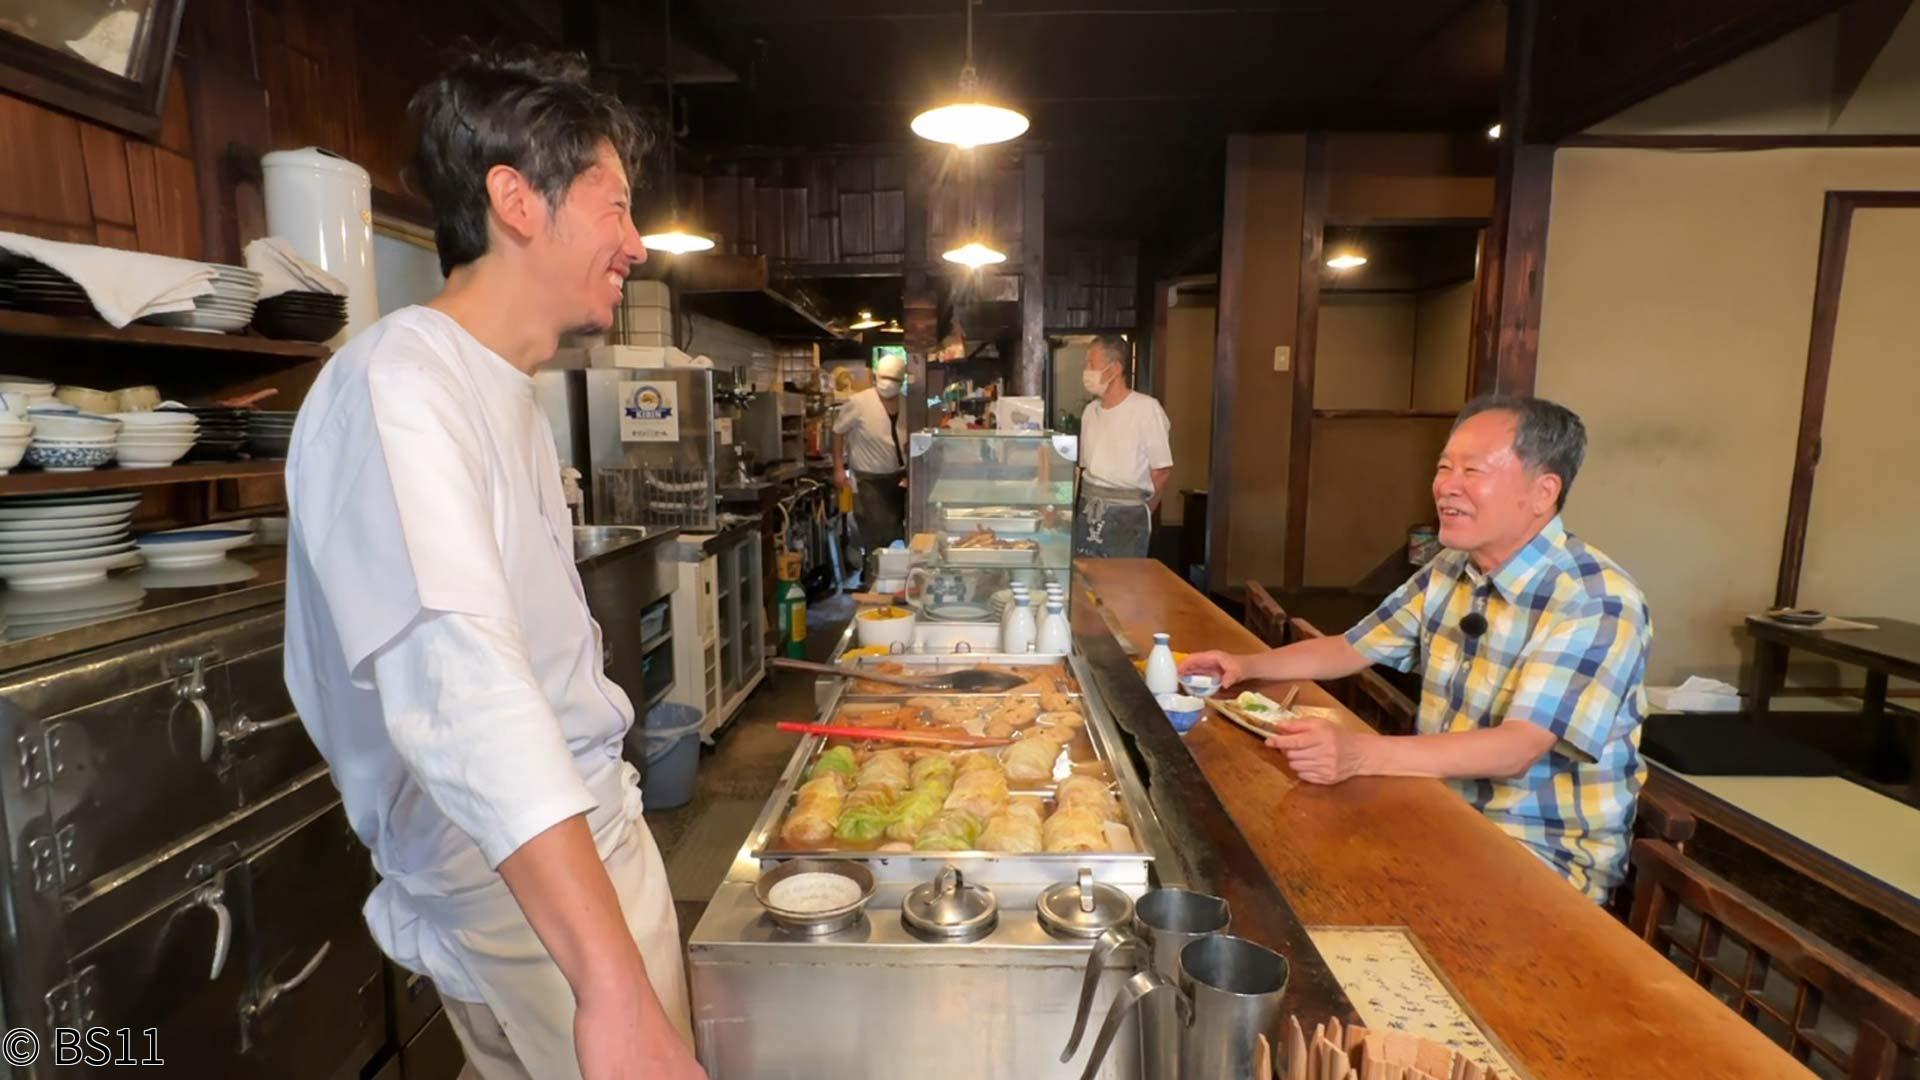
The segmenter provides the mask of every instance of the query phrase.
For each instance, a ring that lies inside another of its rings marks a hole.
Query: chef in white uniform
[[[1126,371],[1131,349],[1124,337],[1103,334],[1088,348],[1082,378],[1084,389],[1094,398],[1084,409],[1079,433],[1078,462],[1080,467],[1078,504],[1074,524],[1074,551],[1079,557],[1140,558],[1148,555],[1153,513],[1157,510],[1172,470],[1169,420],[1158,400],[1130,388]]]
[[[370,849],[381,880],[363,909],[375,941],[398,964],[433,978],[468,1056],[468,1075],[488,1080],[698,1077],[676,922],[661,858],[642,818],[635,771],[620,756],[634,707],[601,670],[600,641],[577,576],[552,434],[535,403],[530,372],[552,356],[561,332],[609,324],[629,269],[646,258],[631,218],[629,175],[639,140],[620,103],[591,89],[579,65],[548,57],[466,58],[415,98],[422,138],[418,169],[434,209],[446,287],[430,304],[395,311],[355,337],[325,368],[300,410],[287,475],[290,508],[286,680],[303,722],[329,764],[355,830]]]

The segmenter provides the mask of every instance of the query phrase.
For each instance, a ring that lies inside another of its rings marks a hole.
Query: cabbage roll
[[[1004,765],[1007,778],[1012,781],[1025,782],[1043,782],[1052,778],[1055,764],[1062,742],[1048,735],[1030,734],[1005,749]]]
[[[993,768],[977,768],[963,773],[956,778],[954,785],[944,804],[946,810],[964,810],[983,821],[998,812],[1008,802],[1009,794],[1006,774],[997,766]]]
[[[913,789],[895,804],[891,823],[886,827],[886,836],[889,840],[911,842],[917,839],[933,819],[941,813],[947,792],[945,787],[937,786]]]
[[[971,771],[985,769],[1000,770],[1002,767],[996,755],[980,751],[972,751],[958,756],[955,762],[957,775],[962,776]]]
[[[894,806],[891,794],[878,789],[858,789],[847,799],[833,836],[839,840],[851,843],[869,843],[879,839],[894,819]]]
[[[915,851],[974,851],[982,827],[980,818],[964,810],[949,809],[936,816],[920,834],[914,845]]]
[[[838,774],[831,772],[804,784],[796,794],[795,804],[788,817],[781,834],[783,841],[795,848],[815,847],[826,842],[833,834],[843,809],[844,781]]]
[[[1074,810],[1087,812],[1104,821],[1119,821],[1121,817],[1118,801],[1110,792],[1106,781],[1096,777],[1075,774],[1060,782],[1056,790],[1055,803],[1059,811]]]
[[[894,749],[874,752],[859,767],[855,780],[855,788],[883,788],[897,794],[910,788],[910,769],[905,750]]]
[[[957,770],[953,761],[947,754],[931,753],[922,756],[912,763],[910,770],[910,786],[915,789],[927,787],[930,781],[944,781],[949,787]]]
[[[1079,809],[1063,809],[1057,811],[1045,821],[1043,829],[1044,850],[1049,853],[1108,851],[1103,820],[1095,813]]]
[[[981,850],[1010,853],[1035,853],[1043,850],[1043,801],[1036,797],[1016,797],[1000,812],[988,820],[978,841]]]
[[[843,745],[834,747],[824,752],[815,762],[808,774],[808,780],[817,779],[828,773],[838,773],[850,787],[853,783],[858,767],[852,748]]]

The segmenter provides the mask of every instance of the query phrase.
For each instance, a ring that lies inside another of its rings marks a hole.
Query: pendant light
[[[667,99],[667,127],[668,185],[670,197],[670,210],[664,229],[643,235],[642,242],[647,249],[677,255],[708,251],[715,247],[714,239],[689,229],[680,219],[677,204],[678,191],[675,146],[675,128],[677,124],[672,69],[674,60],[671,27],[671,0],[664,0],[666,59],[664,69]]]
[[[895,334],[904,334],[904,329],[897,318],[889,320],[886,325],[880,328],[880,333]]]
[[[883,327],[881,321],[875,318],[871,310],[863,309],[859,312],[859,319],[848,326],[850,330],[860,331]]]
[[[972,241],[954,249],[944,252],[942,257],[947,261],[963,265],[976,270],[984,266],[1006,262],[1007,255],[978,241]]]
[[[912,119],[910,127],[914,133],[930,141],[950,144],[962,149],[1008,141],[1026,132],[1029,126],[1028,118],[1016,110],[978,100],[978,81],[973,59],[973,31],[972,8],[980,0],[962,0],[966,14],[966,55],[960,78],[959,100],[923,111]]]

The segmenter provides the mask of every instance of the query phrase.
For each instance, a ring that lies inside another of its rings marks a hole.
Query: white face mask
[[[1083,388],[1090,394],[1097,396],[1103,394],[1110,380],[1111,374],[1107,369],[1101,369],[1083,368],[1082,377]]]
[[[876,380],[875,386],[878,393],[883,399],[891,399],[899,396],[902,390],[902,384],[900,380],[881,378]]]

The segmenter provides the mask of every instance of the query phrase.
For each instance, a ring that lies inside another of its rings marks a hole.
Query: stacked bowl
[[[222,406],[166,406],[156,411],[169,414],[182,413],[196,418],[198,436],[187,455],[188,459],[202,461],[229,461],[237,459],[245,448],[248,440],[247,409]]]
[[[27,415],[32,431],[30,441],[23,455],[24,463],[52,472],[76,472],[92,470],[113,461],[121,422],[109,417],[83,412],[66,405],[48,405],[31,408]]]
[[[255,410],[247,416],[247,437],[249,453],[255,458],[270,459],[285,459],[288,455],[297,413],[293,411],[273,411]]]
[[[113,418],[122,423],[116,446],[116,459],[124,468],[159,468],[175,464],[193,448],[198,438],[199,422],[193,414],[183,411],[162,410],[114,414]]]
[[[24,417],[26,409],[35,406],[55,403],[56,386],[53,382],[21,376],[0,374],[0,405],[17,417]]]
[[[257,272],[241,267],[216,264],[209,264],[215,273],[212,292],[195,298],[193,311],[149,315],[140,321],[202,332],[234,332],[246,328],[253,320],[262,280]]]
[[[6,412],[0,412],[0,475],[4,475],[19,464],[29,448],[33,432],[33,422]]]

